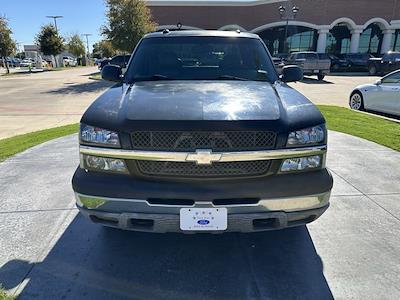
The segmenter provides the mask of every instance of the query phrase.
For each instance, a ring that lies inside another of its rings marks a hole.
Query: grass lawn
[[[400,151],[400,123],[392,121],[379,117],[368,114],[358,112],[350,109],[334,106],[319,105],[318,108],[320,109],[327,121],[328,129],[331,130],[345,133],[359,137],[380,144],[398,151]]]
[[[0,286],[0,300],[15,300],[16,298],[17,297],[7,294],[1,286],[1,283]]]
[[[362,113],[345,108],[334,106],[330,106],[320,105],[319,108],[324,115],[327,121],[328,129],[349,134],[363,138],[391,148],[400,152],[400,123],[395,122],[379,117]],[[23,151],[29,148],[49,140],[59,137],[75,133],[79,130],[79,124],[73,124],[39,131],[0,140],[0,161],[4,161],[6,158]]]
[[[78,132],[79,124],[71,124],[73,125],[68,125],[34,132],[0,140],[0,162],[11,156],[27,149],[34,146],[53,139],[59,137]]]

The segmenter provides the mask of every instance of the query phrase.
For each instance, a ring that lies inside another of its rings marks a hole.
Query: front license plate
[[[319,73],[319,70],[314,70],[314,73]]]
[[[227,208],[180,208],[180,229],[187,231],[218,231],[227,229]]]

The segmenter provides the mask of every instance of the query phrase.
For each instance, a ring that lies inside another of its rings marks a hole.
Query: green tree
[[[114,56],[116,53],[116,52],[111,43],[109,40],[102,40],[94,44],[93,45],[93,57],[99,58],[110,57]]]
[[[102,33],[112,44],[115,49],[128,53],[131,53],[134,48],[141,38],[147,33],[155,30],[156,25],[152,20],[150,11],[143,0],[106,0],[107,11],[106,16],[107,20],[107,24],[102,27]]]
[[[36,42],[39,47],[41,52],[45,55],[50,55],[55,56],[59,54],[63,51],[64,47],[64,39],[59,35],[57,31],[53,25],[49,24],[50,25],[46,25],[42,26],[40,31],[37,35],[36,38]],[[56,62],[56,67],[57,65],[57,60]]]
[[[8,25],[7,19],[4,17],[0,17],[0,57],[4,58],[3,59],[3,62],[7,70],[7,73],[9,73],[9,68],[8,64],[6,60],[6,57],[14,53],[16,49],[16,45],[14,40],[11,38],[12,32]]]
[[[72,36],[68,37],[68,44],[67,42],[68,51],[72,54],[77,57],[80,57],[84,55],[86,50],[85,51],[85,47],[84,43],[78,34],[73,34]]]

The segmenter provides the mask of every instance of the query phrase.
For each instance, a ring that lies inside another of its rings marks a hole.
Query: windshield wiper
[[[248,81],[250,80],[245,78],[244,78],[231,75],[220,75],[222,76],[218,76],[217,79],[235,80]]]

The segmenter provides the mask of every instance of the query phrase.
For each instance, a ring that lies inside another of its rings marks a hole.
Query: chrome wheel
[[[353,109],[357,110],[361,110],[363,105],[363,102],[362,97],[359,93],[355,93],[351,96],[350,101],[350,107]]]

